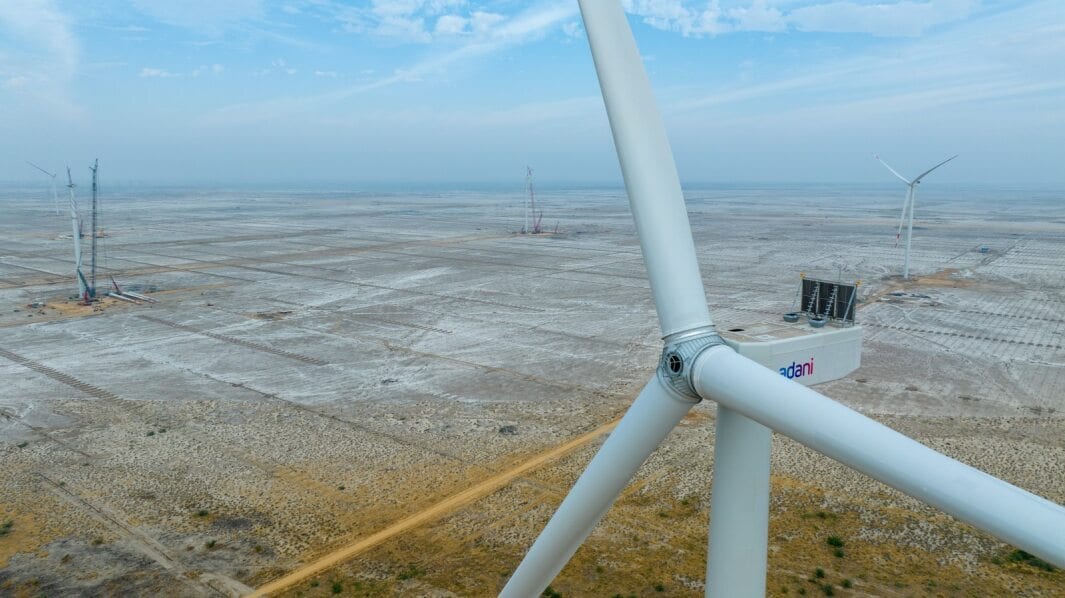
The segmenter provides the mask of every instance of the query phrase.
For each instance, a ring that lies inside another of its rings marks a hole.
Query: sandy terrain
[[[308,595],[489,595],[498,591],[561,498],[653,369],[660,349],[656,320],[625,199],[615,191],[543,192],[546,224],[560,235],[521,236],[519,193],[264,194],[142,191],[109,195],[101,274],[159,298],[159,304],[74,305],[65,227],[31,191],[0,196],[7,217],[0,225],[0,526],[0,595],[240,595],[261,589]],[[792,309],[799,272],[863,280],[863,366],[848,378],[823,385],[820,391],[954,457],[1060,503],[1065,500],[1065,203],[1052,194],[1030,193],[1002,205],[925,191],[914,242],[914,282],[897,279],[901,255],[891,247],[898,200],[891,191],[803,189],[693,191],[688,203],[713,313],[721,327],[748,325]],[[1065,574],[1011,559],[1012,548],[778,436],[774,439],[769,588],[773,594],[840,595],[1065,595]],[[715,407],[701,403],[650,461],[552,588],[565,595],[698,595],[703,588]],[[825,542],[839,535],[843,557]]]

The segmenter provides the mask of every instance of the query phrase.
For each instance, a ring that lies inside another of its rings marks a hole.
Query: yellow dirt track
[[[411,515],[374,534],[360,539],[299,568],[278,579],[262,586],[247,596],[251,598],[261,597],[283,590],[308,578],[343,562],[411,529],[455,511],[498,490],[524,474],[577,449],[612,431],[620,420],[620,418],[539,454],[516,466],[482,481],[429,507]]]

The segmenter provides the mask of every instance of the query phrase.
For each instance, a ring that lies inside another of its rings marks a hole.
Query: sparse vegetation
[[[209,511],[205,509],[201,509],[196,512],[196,516],[201,517],[206,517],[209,515]]]
[[[148,431],[146,435],[150,437],[155,435],[155,431]]]
[[[342,484],[337,486],[338,490],[342,491],[346,489],[346,486]]]
[[[834,556],[838,558],[843,558],[845,555],[844,551],[840,548],[836,548],[833,552]]]
[[[654,590],[657,592],[663,592],[665,588],[664,589],[664,585],[661,583],[656,583],[654,586]]]
[[[397,575],[397,579],[402,581],[415,578],[424,574],[424,570],[419,569],[416,565],[410,564],[407,569],[406,569]]]
[[[27,446],[28,444],[27,440],[22,442],[18,443],[17,446],[19,448],[23,448]]]
[[[1050,572],[1055,570],[1054,566],[1025,551],[1019,549],[1015,549],[1010,554],[1008,558],[1010,562],[1023,563]]]
[[[0,524],[0,537],[7,535],[12,529],[14,524],[13,520],[8,519],[2,524]]]
[[[343,587],[341,581],[333,581],[331,588],[332,593],[339,594],[343,591]]]
[[[834,596],[834,587],[830,584],[824,584],[821,588],[823,592],[826,596]]]
[[[821,568],[816,568],[814,574],[815,578],[821,579],[825,577],[825,571]]]
[[[551,586],[548,586],[541,595],[547,598],[561,598],[562,594],[553,589]]]
[[[841,587],[848,589],[852,587],[852,581],[849,579],[843,579],[841,583]]]
[[[92,545],[96,546],[101,545],[104,541],[102,538],[98,537],[92,540]]]
[[[310,583],[310,587],[318,587],[319,585],[319,581],[317,580],[312,580]]]
[[[838,536],[832,535],[834,536],[830,536],[826,539],[826,543],[830,546],[840,548],[844,546],[843,540]]]
[[[205,545],[206,548],[211,549],[215,547],[216,545],[216,540],[212,539],[206,542]]]

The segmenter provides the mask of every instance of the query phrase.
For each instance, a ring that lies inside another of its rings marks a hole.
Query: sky
[[[28,183],[41,175],[24,163],[29,160],[55,172],[68,165],[84,183],[92,160],[99,157],[101,178],[114,183],[200,185],[252,184],[489,183],[522,185],[527,164],[547,183],[620,183],[620,174],[576,1],[410,0],[347,2],[336,0],[1,0],[0,5],[0,181]],[[872,158],[877,153],[910,177],[956,153],[959,158],[930,177],[945,183],[1065,187],[1065,1],[1055,0],[628,0],[623,2],[657,96],[683,183],[890,183],[895,179]]]

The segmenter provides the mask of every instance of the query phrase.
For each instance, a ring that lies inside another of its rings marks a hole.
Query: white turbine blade
[[[656,374],[645,387],[580,477],[501,592],[500,597],[522,598],[539,595],[562,569],[648,457],[691,408],[696,403],[682,399],[666,388]]]
[[[679,180],[664,127],[634,39],[621,6],[616,2],[581,0],[580,6],[649,277],[663,336],[709,325],[711,321]]]
[[[912,182],[908,180],[900,174],[889,165],[885,161],[881,159],[879,155],[873,156],[893,174],[898,178],[908,185]]]
[[[954,155],[917,176],[914,180],[914,184],[919,183],[921,179],[935,170],[949,162],[958,157],[958,155]]]
[[[51,173],[39,166],[27,160],[27,164],[47,175],[51,177],[52,181],[51,187],[53,196],[54,208],[57,216],[59,214],[58,201],[55,179],[58,173]]]
[[[57,175],[52,173],[51,173],[39,166],[30,161],[26,161],[29,165],[45,174],[49,176],[54,177]]]
[[[704,351],[693,366],[692,381],[701,396],[709,398],[852,468],[859,471],[1060,567],[1065,567],[1065,508],[939,453],[808,388],[795,383],[725,347],[719,346]]]
[[[904,226],[907,212],[910,202],[912,190],[912,187],[908,187],[907,193],[904,199],[898,228],[895,241],[895,246],[897,249],[900,239],[902,230]]]

